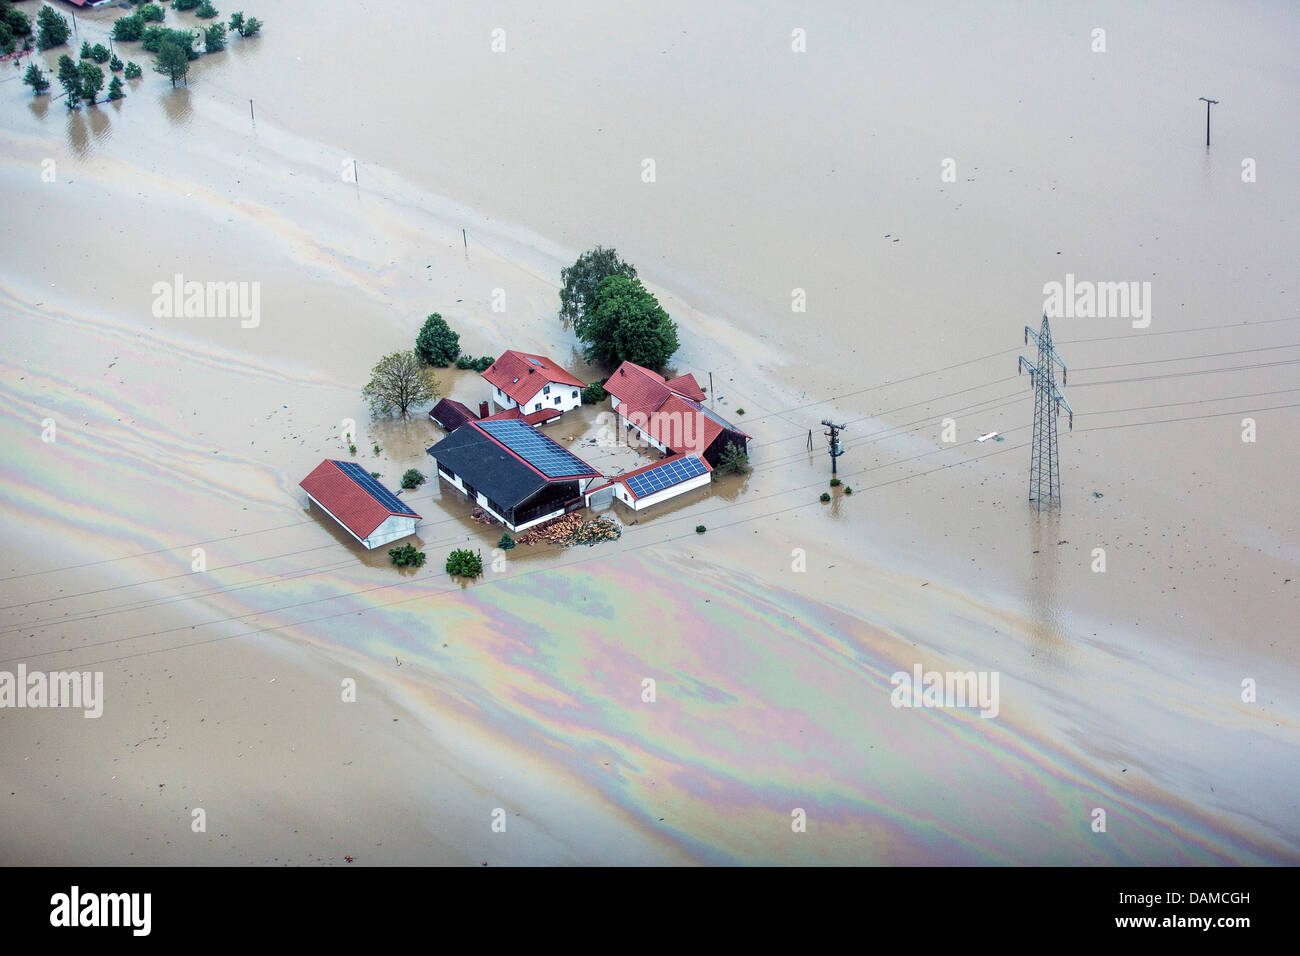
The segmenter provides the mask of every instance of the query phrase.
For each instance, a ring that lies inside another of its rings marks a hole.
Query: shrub
[[[372,453],[377,456],[381,453],[381,447],[377,443],[373,445]]]
[[[701,524],[696,526],[695,530],[697,534],[702,534],[706,532],[706,526]]]
[[[404,473],[401,482],[402,487],[409,490],[417,488],[427,480],[425,476],[417,469],[411,468]]]
[[[123,70],[124,64],[115,54],[111,59],[109,64],[111,72],[118,72]]]
[[[108,101],[115,101],[125,97],[123,89],[122,79],[117,76],[113,76],[108,88]]]
[[[66,43],[71,33],[71,28],[66,17],[65,18],[47,4],[41,7],[37,17],[39,27],[38,32],[37,46],[39,50],[46,50]]]
[[[408,543],[399,547],[389,549],[388,553],[393,564],[402,567],[421,567],[426,559],[425,553],[416,549],[412,544]]]
[[[260,30],[262,23],[255,17],[249,16],[245,22],[243,27],[240,32],[242,37],[255,36]]]
[[[202,0],[196,10],[196,16],[205,19],[210,19],[216,17],[219,12],[215,6],[208,0]]]
[[[139,79],[142,75],[142,70],[140,66],[132,61],[128,61],[125,67],[124,73],[125,79]]]
[[[459,335],[452,331],[440,314],[435,312],[429,315],[418,333],[415,344],[415,351],[421,362],[429,366],[444,367],[449,366],[460,353]]]
[[[226,48],[226,28],[224,24],[216,23],[204,29],[205,52],[210,53],[220,52]]]
[[[356,445],[350,442],[349,446],[349,450],[350,454],[355,455],[357,450]]]
[[[109,61],[112,55],[107,47],[102,44],[95,44],[91,49],[90,55],[94,62],[102,64]]]
[[[143,21],[153,23],[161,23],[164,19],[165,13],[162,7],[153,3],[149,3],[140,7],[136,15],[140,16]]]
[[[88,41],[83,41],[79,54],[79,59],[89,59],[92,54],[92,49]]]
[[[146,25],[144,18],[137,13],[119,18],[113,24],[113,38],[119,42],[128,41],[137,41],[141,39]]]
[[[510,550],[516,547],[516,542],[509,534],[504,532],[497,544],[497,548],[504,550]]]
[[[750,471],[747,453],[733,442],[729,442],[724,449],[719,459],[718,470],[725,474],[733,474],[742,475]]]
[[[602,383],[592,383],[583,388],[581,394],[582,404],[586,405],[591,404],[598,404],[604,401],[608,397],[608,393],[604,388]]]
[[[455,363],[456,368],[462,370],[468,370],[472,368],[474,364],[474,359],[468,355],[462,354],[456,358]]]
[[[174,43],[186,52],[188,59],[192,60],[197,58],[198,54],[193,51],[194,36],[186,30],[173,29],[153,24],[144,29],[141,40],[143,49],[152,53],[158,53],[165,42],[170,42]]]
[[[482,561],[481,554],[465,549],[455,549],[447,557],[445,568],[449,575],[473,578],[482,575]]]
[[[746,411],[742,408],[737,408],[736,413],[738,415],[744,415]]]
[[[376,471],[370,472],[371,477],[377,480],[381,479],[381,473]]]
[[[844,489],[844,495],[852,495],[852,488],[846,485]]]
[[[180,11],[187,11],[195,8],[200,5],[201,0],[174,0],[173,5],[173,9]]]
[[[824,503],[831,501],[831,495],[827,492],[823,492],[820,496],[820,501]]]
[[[32,87],[34,93],[38,95],[46,92],[50,86],[50,81],[45,76],[35,62],[30,62],[23,79],[23,83]]]
[[[838,477],[833,477],[830,481],[830,487],[839,487],[842,483]]]

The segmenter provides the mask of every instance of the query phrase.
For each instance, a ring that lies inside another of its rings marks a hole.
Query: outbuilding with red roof
[[[743,451],[747,451],[748,435],[703,403],[705,395],[692,375],[687,374],[668,380],[652,370],[625,361],[603,385],[610,397],[613,408],[630,430],[659,450],[680,455],[698,454],[715,467],[727,445],[734,444]]]
[[[312,502],[328,514],[366,548],[372,549],[415,533],[420,516],[355,462],[325,459],[300,484]]]

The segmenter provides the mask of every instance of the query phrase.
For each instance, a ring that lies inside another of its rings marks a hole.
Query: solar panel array
[[[366,471],[354,462],[337,461],[336,465],[345,473],[389,510],[396,513],[414,516],[416,513],[380,484]]]
[[[735,431],[735,427],[706,406],[702,404],[689,399],[684,399],[692,406],[698,409],[715,422],[727,430]]]
[[[697,455],[688,455],[666,460],[658,466],[625,479],[623,481],[638,498],[645,497],[705,473],[705,465]]]
[[[477,424],[492,437],[547,476],[553,478],[592,474],[594,470],[586,463],[528,424],[518,419],[506,419],[493,421],[482,421]]]

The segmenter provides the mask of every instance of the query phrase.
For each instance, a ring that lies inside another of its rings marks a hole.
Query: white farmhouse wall
[[[417,520],[410,516],[391,515],[378,526],[363,543],[371,549],[411,535],[415,533]]]

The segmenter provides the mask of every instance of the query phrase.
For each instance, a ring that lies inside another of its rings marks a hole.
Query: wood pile
[[[603,516],[586,522],[579,512],[571,512],[531,529],[518,537],[516,542],[530,546],[543,543],[557,544],[563,547],[579,544],[593,545],[601,541],[616,540],[621,536],[621,528],[613,519]]]

